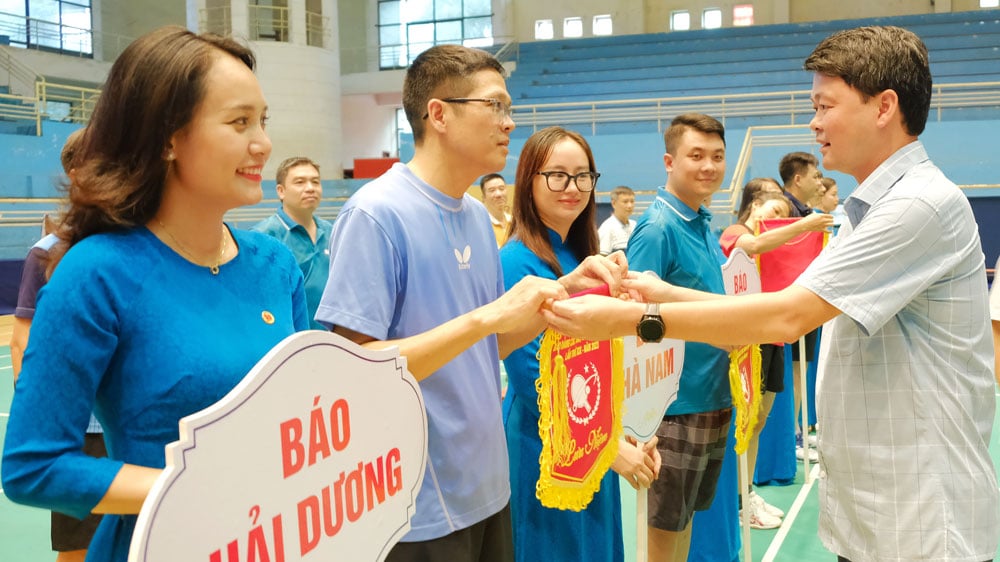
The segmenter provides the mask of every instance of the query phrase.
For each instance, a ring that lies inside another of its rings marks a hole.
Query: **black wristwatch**
[[[659,313],[659,303],[648,303],[644,314],[636,326],[637,337],[646,342],[657,342],[661,341],[665,333],[665,325]]]

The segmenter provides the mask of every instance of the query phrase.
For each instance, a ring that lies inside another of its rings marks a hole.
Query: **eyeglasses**
[[[572,178],[577,188],[581,192],[589,192],[593,190],[601,173],[587,171],[572,175],[559,171],[549,171],[547,172],[538,172],[537,174],[545,177],[546,181],[546,185],[549,190],[555,192],[561,192],[566,190]]]
[[[448,103],[457,103],[461,104],[473,102],[478,102],[489,103],[497,120],[501,122],[512,116],[512,106],[495,98],[444,98],[439,100]],[[422,119],[427,119],[429,115],[426,112]]]

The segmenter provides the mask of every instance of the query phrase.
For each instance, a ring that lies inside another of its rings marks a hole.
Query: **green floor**
[[[49,548],[49,514],[45,511],[14,504],[0,494],[0,562],[35,562],[55,560]],[[817,537],[817,489],[815,485],[791,525],[773,560],[777,562],[789,562],[835,560],[833,556],[823,548]],[[9,382],[11,373],[9,349],[0,345],[0,447],[5,434],[12,388]],[[635,492],[623,482],[623,524],[628,562],[635,561]],[[757,491],[769,502],[788,512],[801,489],[802,476],[801,469],[794,485],[779,487],[760,487]],[[765,531],[755,530],[751,532],[752,559],[760,562],[779,533],[778,529]],[[991,451],[995,463],[1000,469],[1000,414],[994,423]],[[1000,550],[996,557],[1000,561]]]

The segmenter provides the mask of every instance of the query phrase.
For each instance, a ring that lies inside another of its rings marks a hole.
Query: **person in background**
[[[745,185],[741,193],[741,197],[738,209],[736,212],[737,224],[742,223],[740,217],[747,216],[750,206],[758,194],[765,192],[780,194],[784,193],[779,182],[773,178],[757,177],[748,181]]]
[[[59,238],[53,234],[47,234],[33,246],[25,260],[15,313],[10,344],[13,378],[16,385],[21,369],[23,355],[28,343],[32,321],[35,312],[38,292],[47,280],[45,272],[49,257],[49,251]],[[101,515],[92,514],[80,519],[52,510],[50,523],[51,548],[57,552],[56,562],[81,562],[85,560],[89,544],[101,520]],[[84,436],[83,453],[93,457],[106,457],[107,453],[100,424],[92,414]],[[69,134],[61,153],[61,164],[68,180],[74,176],[73,161],[83,135],[84,129],[79,129]]]
[[[510,460],[512,495],[511,499],[515,560],[521,562],[537,560],[540,553],[552,560],[611,562],[624,560],[621,502],[618,473],[637,490],[645,491],[660,470],[655,438],[643,447],[625,440],[620,441],[618,456],[601,482],[599,490],[585,509],[580,512],[544,507],[536,497],[535,486],[540,477],[539,458],[543,448],[538,428],[540,414],[535,383],[539,376],[540,336],[513,352],[504,360],[510,383],[504,404],[506,437]],[[519,159],[516,180],[518,194],[512,222],[511,238],[500,252],[505,284],[509,289],[528,275],[555,279],[576,268],[586,257],[597,253],[597,236],[593,227],[596,208],[594,189],[599,176],[590,147],[580,134],[557,127],[549,127],[533,134],[525,143]]]
[[[555,302],[544,313],[554,329],[571,336],[597,340],[633,332],[639,322],[654,322],[648,309],[656,307],[667,337],[729,345],[791,340],[825,323],[818,400],[820,465],[825,476],[819,479],[819,537],[840,562],[870,560],[942,560],[977,562],[994,558],[1000,541],[1000,490],[989,450],[996,405],[984,254],[968,197],[933,164],[918,137],[925,129],[931,101],[932,83],[926,46],[913,32],[894,26],[871,26],[840,31],[824,39],[805,61],[805,70],[814,72],[811,99],[816,111],[809,125],[820,146],[824,167],[851,175],[860,183],[844,204],[849,219],[831,243],[792,285],[776,293],[716,298],[637,275],[623,281],[623,288],[661,305],[648,305],[592,295]]]
[[[804,232],[825,230],[833,223],[830,215],[815,213],[790,224],[757,234],[759,222],[767,219],[787,217],[791,211],[791,203],[779,192],[757,189],[753,179],[744,188],[741,206],[743,210],[736,223],[725,229],[720,238],[720,246],[727,257],[738,247],[751,256],[771,251]],[[750,482],[743,483],[749,490],[750,503],[748,516],[750,527],[758,529],[769,529],[779,527],[785,512],[769,504],[753,490],[752,482],[755,473],[760,435],[763,430],[775,400],[775,395],[784,390],[785,363],[783,345],[766,343],[760,345],[761,356],[762,398],[756,427],[749,441],[746,455]]]
[[[727,352],[717,347],[689,341],[685,345],[683,372],[676,400],[668,408],[657,432],[662,468],[648,494],[649,560],[685,562],[688,558],[694,512],[708,510],[712,504],[722,469],[730,423],[732,402],[728,381],[729,361]],[[725,294],[721,268],[725,258],[710,227],[711,213],[701,204],[720,188],[725,172],[724,126],[711,116],[691,113],[677,116],[665,132],[663,164],[668,175],[665,187],[659,189],[655,200],[638,221],[627,249],[629,268],[635,271],[650,271],[670,282],[711,293]],[[738,514],[736,499],[727,493],[724,518],[735,536]]]
[[[317,216],[316,212],[322,200],[322,188],[319,165],[307,157],[297,156],[281,161],[276,174],[277,194],[281,204],[276,213],[253,226],[252,230],[266,234],[279,240],[292,251],[304,276],[306,298],[311,328],[325,331],[325,327],[314,319],[329,273],[329,246],[332,223]]]
[[[508,231],[511,215],[507,211],[508,205],[506,181],[501,174],[491,173],[483,176],[480,182],[480,186],[483,202],[489,214],[498,248],[503,246],[507,239]]]
[[[824,189],[815,206],[816,209],[828,214],[833,213],[839,204],[838,189],[836,181],[832,178],[828,177],[823,177],[821,181]]]
[[[997,282],[997,269],[1000,268],[1000,260],[999,258],[994,270],[994,275],[990,291],[989,299],[990,305],[990,313],[995,356],[994,367],[994,374],[998,385],[1000,385],[1000,289]]]
[[[616,251],[625,251],[628,241],[636,225],[636,221],[630,218],[634,209],[635,195],[632,189],[626,186],[617,186],[612,190],[610,195],[613,212],[600,226],[598,230],[599,247],[601,255],[608,255]]]
[[[810,215],[823,190],[822,173],[818,168],[819,162],[815,156],[806,152],[794,152],[784,155],[779,164],[779,172],[784,184],[782,189],[792,204],[791,217],[805,217]],[[796,457],[801,461],[808,453],[810,461],[818,462],[818,453],[809,445],[815,445],[815,436],[803,431],[799,414],[802,397],[801,379],[800,346],[794,342],[792,350],[793,409],[795,413],[796,427]],[[805,335],[805,362],[813,362],[816,358],[818,330],[814,330]]]
[[[258,233],[230,229],[222,220],[227,210],[261,201],[261,172],[272,147],[264,129],[267,106],[253,70],[254,54],[233,40],[212,35],[198,35],[179,27],[165,27],[144,35],[128,46],[114,62],[74,161],[74,174],[58,233],[60,240],[50,251],[49,282],[40,290],[32,331],[13,398],[0,468],[4,492],[12,501],[59,511],[81,519],[92,512],[117,515],[103,518],[89,547],[88,560],[125,562],[140,508],[165,464],[165,446],[179,438],[179,419],[217,402],[242,380],[256,362],[287,336],[308,326],[302,274],[290,252],[278,241]],[[104,428],[109,458],[94,458],[81,452],[91,411]]]

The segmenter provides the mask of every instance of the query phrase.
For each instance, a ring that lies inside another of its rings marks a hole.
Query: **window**
[[[1000,0],[980,0],[980,8],[995,8],[1000,7]]]
[[[434,45],[451,43],[475,47],[488,47],[493,45],[491,0],[378,0],[378,27],[380,51],[380,69],[407,67],[419,53]]]
[[[612,19],[610,15],[598,15],[593,17],[593,35],[597,36],[608,35],[612,35]]]
[[[71,53],[92,56],[92,31],[91,0],[0,0],[0,34],[9,36],[10,42],[14,46],[35,48],[64,53]]]
[[[733,26],[751,26],[754,22],[754,9],[752,4],[742,4],[740,5],[735,5],[733,9]]]
[[[582,18],[578,17],[569,17],[564,19],[563,28],[563,37],[569,38],[582,37],[583,33],[583,29]]]
[[[553,39],[554,36],[553,23],[549,18],[544,20],[536,20],[535,25],[535,40],[546,40]]]
[[[670,27],[671,31],[675,31],[690,30],[690,13],[685,10],[683,11],[675,11],[671,13],[670,22]]]
[[[722,27],[722,10],[718,8],[708,8],[703,11],[702,18],[702,29],[716,29]]]

